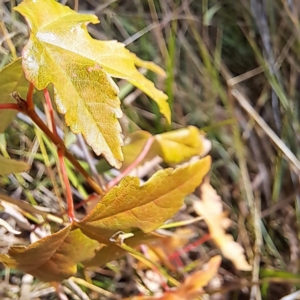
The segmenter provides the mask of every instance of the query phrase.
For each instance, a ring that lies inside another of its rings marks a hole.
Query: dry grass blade
[[[235,88],[231,91],[232,94],[237,100],[240,104],[249,114],[257,123],[264,131],[276,145],[284,154],[292,164],[296,167],[299,172],[300,170],[300,162],[297,158],[293,153],[286,145],[275,133],[259,115],[249,103],[249,102],[243,94]]]

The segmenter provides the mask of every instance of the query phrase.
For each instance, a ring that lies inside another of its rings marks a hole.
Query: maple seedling
[[[175,215],[181,207],[185,197],[197,188],[210,169],[211,157],[198,158],[205,156],[209,147],[205,147],[204,136],[197,128],[192,126],[153,136],[149,133],[142,131],[132,133],[130,143],[124,146],[118,119],[122,116],[118,87],[112,78],[123,78],[141,90],[156,102],[163,116],[170,125],[171,117],[166,94],[156,88],[154,84],[138,71],[137,67],[142,67],[161,75],[165,75],[164,71],[153,63],[142,60],[125,48],[124,44],[114,41],[101,41],[93,39],[87,31],[87,23],[97,24],[99,20],[95,15],[81,14],[53,0],[25,0],[14,9],[26,19],[30,33],[29,39],[22,52],[22,56],[0,70],[0,132],[4,132],[19,110],[27,115],[56,146],[68,210],[69,222],[64,228],[28,246],[12,246],[7,253],[0,255],[0,261],[9,267],[20,269],[44,281],[59,282],[77,273],[77,264],[82,264],[86,267],[101,266],[125,253],[126,247],[131,248],[158,238],[154,231]],[[55,110],[63,116],[66,124],[74,134],[82,134],[88,144],[97,155],[102,155],[112,167],[121,168],[121,175],[106,184],[107,190],[103,190],[72,154],[57,133],[55,118]],[[72,165],[85,179],[101,200],[82,220],[76,220],[73,204],[72,193],[64,158],[69,160]],[[127,176],[131,170],[158,155],[165,163],[174,166],[186,161],[185,165],[159,170],[146,183],[141,184],[139,177]],[[29,165],[0,156],[0,175],[5,177],[9,174],[29,170]],[[34,96],[37,91],[43,91],[46,109],[50,116],[49,124],[45,124],[35,111]],[[54,93],[52,99],[48,90],[53,87]],[[188,161],[194,156],[199,156],[192,162]]]

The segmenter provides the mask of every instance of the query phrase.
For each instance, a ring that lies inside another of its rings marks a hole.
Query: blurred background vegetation
[[[233,286],[228,284],[220,299],[278,299],[294,292],[300,288],[299,261],[300,197],[299,175],[300,167],[299,129],[300,47],[300,29],[299,24],[300,2],[296,0],[205,0],[81,0],[77,1],[60,1],[81,12],[97,14],[101,24],[89,26],[90,35],[98,39],[115,39],[126,44],[129,49],[145,60],[152,60],[164,68],[167,74],[166,80],[147,74],[168,95],[172,113],[172,129],[194,125],[205,131],[212,144],[213,167],[211,176],[213,185],[222,197],[225,207],[234,223],[232,232],[238,241],[245,247],[247,256],[254,266],[253,274],[239,274],[230,265],[222,264],[223,276],[236,279],[239,284]],[[36,173],[32,181],[22,178],[10,178],[10,182],[1,183],[9,187],[10,193],[19,196],[23,192],[31,199],[52,199],[42,187],[52,191],[51,183],[41,170],[52,166],[55,159],[55,149],[37,129],[17,119],[9,130],[10,138],[1,149],[13,155],[23,156],[33,151],[36,159]],[[170,129],[161,118],[157,106],[138,90],[121,80],[120,85],[123,110],[127,116],[125,133],[140,128],[156,134]],[[0,67],[4,66],[13,59],[14,55],[20,56],[21,50],[27,38],[27,28],[22,18],[10,9],[19,2],[14,0],[0,0]],[[118,265],[121,280],[115,281],[107,270],[101,278],[102,286],[125,296],[136,292],[123,282],[127,282],[124,265]],[[32,149],[36,146],[36,138],[47,148],[46,154]],[[258,289],[252,289],[243,281],[261,281]],[[79,182],[77,186],[82,195],[87,194],[86,187]],[[67,134],[68,143],[78,143],[71,134]],[[16,48],[16,54],[7,39],[8,34]],[[76,177],[71,182],[76,186]],[[62,122],[61,129],[66,131]]]

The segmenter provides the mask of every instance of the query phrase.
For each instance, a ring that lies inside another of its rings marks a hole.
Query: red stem
[[[64,160],[64,153],[63,149],[59,148],[58,149],[58,155],[61,169],[64,183],[66,191],[66,195],[68,210],[67,209],[68,215],[70,220],[73,221],[75,217],[74,212],[74,207],[73,200],[70,183],[68,177],[66,168]],[[54,115],[53,108],[51,100],[49,93],[47,89],[43,90],[46,103],[47,107],[49,111],[51,123],[52,130],[55,137],[59,139],[57,132],[55,123],[54,119]],[[27,97],[27,101],[29,100]]]
[[[54,113],[51,99],[49,93],[47,89],[43,89],[44,95],[49,112],[51,120],[51,123],[52,131],[54,134],[54,135],[58,136],[57,133],[57,129],[55,125],[54,117]]]
[[[200,245],[211,239],[211,238],[210,234],[207,234],[205,235],[199,239],[183,248],[182,251],[186,253],[190,251]]]
[[[179,255],[181,254],[178,254],[178,257],[177,255],[174,257],[172,259],[177,267],[179,268],[183,268],[184,266],[183,262],[182,261],[180,256]]]
[[[97,199],[99,199],[100,202],[100,200],[99,195],[98,195],[93,194],[89,195],[87,199],[82,201],[75,206],[74,209],[76,210],[78,209],[87,203],[91,201],[93,201]]]
[[[168,291],[169,290],[169,286],[167,285],[165,280],[164,279],[164,278],[158,268],[157,268],[154,264],[152,268],[153,270],[160,278],[161,284],[164,290],[164,291]],[[148,246],[147,248],[144,244],[140,245],[140,247],[143,253],[147,259],[151,260],[151,258],[147,250],[148,250]]]
[[[175,261],[179,266],[183,266],[183,264],[179,258],[182,252],[186,253],[190,251],[196,247],[202,244],[211,238],[210,234],[207,234],[202,237],[194,242],[190,244],[189,244],[179,251],[177,251],[171,255],[169,257],[170,260],[175,260]]]
[[[29,86],[27,94],[27,104],[28,110],[34,110],[33,94],[34,92],[34,85],[31,83],[29,83]]]
[[[19,105],[20,104],[12,103],[3,103],[5,104],[0,104],[0,110],[10,109],[13,110],[22,111],[22,110]]]
[[[72,196],[71,187],[69,181],[65,164],[64,159],[63,151],[62,149],[58,149],[58,155],[61,169],[64,183],[65,185],[66,190],[66,194],[68,209],[67,211],[70,221],[74,221],[75,217],[74,212],[73,198]]]
[[[127,175],[141,163],[148,153],[154,141],[154,137],[150,137],[145,144],[144,148],[135,160],[135,161],[128,166],[123,172],[108,183],[106,187],[107,187],[107,190],[114,186],[118,183]]]

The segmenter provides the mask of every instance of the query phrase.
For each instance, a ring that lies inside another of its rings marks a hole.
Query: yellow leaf
[[[152,159],[158,154],[166,163],[173,164],[181,163],[189,159],[194,156],[205,156],[211,147],[211,143],[205,137],[203,133],[199,132],[199,129],[193,126],[188,127],[156,135],[155,140],[146,156],[141,164]],[[142,151],[147,141],[151,136],[150,132],[142,131],[137,131],[129,135],[128,141],[123,148],[124,158],[124,162],[121,169],[127,168],[137,157]]]
[[[234,241],[232,236],[226,233],[225,229],[229,227],[230,221],[225,215],[223,211],[221,198],[209,183],[208,180],[202,184],[201,188],[201,201],[194,201],[194,208],[197,214],[204,217],[204,219],[209,229],[212,238],[216,244],[221,250],[224,257],[232,261],[236,268],[240,270],[247,271],[251,270],[252,268],[248,263],[244,255],[244,250],[241,245]]]
[[[175,214],[183,204],[184,197],[192,192],[201,183],[203,178],[209,170],[211,162],[211,158],[207,157],[191,164],[175,169],[167,169],[159,171],[150,178],[144,185],[140,186],[139,178],[135,177],[125,177],[118,186],[111,189],[96,206],[89,215],[79,222],[77,224],[86,235],[103,243],[108,243],[111,236],[120,231],[127,233],[134,232],[139,229],[146,233],[148,233],[156,229]]]
[[[13,91],[17,91],[21,96],[21,97],[26,98],[28,87],[28,82],[25,78],[21,65],[21,59],[18,59],[3,68],[0,72],[0,103],[17,103],[10,95]],[[0,133],[5,131],[5,130],[15,117],[18,111],[8,110],[0,110]]]
[[[188,126],[188,127],[160,134],[155,136],[155,138],[159,145],[161,150],[160,156],[168,163],[179,163],[185,161],[189,159],[193,156],[206,154],[210,148],[210,143],[207,149],[207,140],[204,140],[204,137],[195,126]]]
[[[164,70],[160,67],[154,63],[149,61],[146,61],[142,60],[135,55],[133,53],[134,57],[135,65],[141,67],[143,67],[149,70],[150,70],[155,73],[164,77],[166,76],[166,74]]]
[[[53,0],[25,0],[15,9],[25,17],[31,30],[30,39],[22,51],[23,67],[26,77],[39,90],[46,88],[51,82],[55,88],[55,102],[60,113],[65,114],[66,123],[74,133],[82,133],[97,155],[103,154],[110,164],[116,167],[120,167],[123,157],[121,149],[122,142],[120,134],[121,129],[117,120],[122,114],[120,107],[120,102],[117,96],[119,91],[110,76],[126,79],[133,84],[141,89],[158,103],[161,111],[170,122],[170,110],[167,103],[167,96],[162,92],[156,89],[153,83],[138,72],[135,66],[136,61],[140,66],[143,62],[137,59],[124,45],[115,41],[98,41],[91,38],[86,29],[86,24],[91,23],[95,24],[99,22],[97,16],[79,14]]]
[[[110,77],[99,64],[96,59],[85,56],[90,46],[83,41],[92,40],[84,26],[87,22],[98,23],[97,17],[92,15],[80,15],[69,8],[51,0],[44,0],[34,1],[28,0],[23,2],[15,9],[25,17],[31,29],[30,39],[24,48],[22,54],[22,64],[26,77],[39,90],[46,88],[50,83],[54,85],[55,101],[59,112],[65,115],[66,123],[74,133],[82,133],[97,155],[102,154],[110,164],[116,167],[120,167],[123,157],[121,149],[122,141],[120,134],[121,129],[117,119],[122,115],[118,94],[119,90]]]
[[[168,96],[156,88],[152,81],[149,80],[136,69],[135,64],[148,68],[158,73],[159,73],[160,67],[155,68],[153,63],[146,62],[138,58],[133,54],[121,43],[114,41],[96,41],[91,39],[89,45],[91,47],[97,49],[98,56],[96,60],[110,76],[125,79],[140,89],[156,102],[161,112],[165,117],[169,124],[171,121],[171,114],[169,105],[167,101]],[[94,54],[89,52],[84,54],[91,59]],[[82,51],[79,48],[78,51]]]

